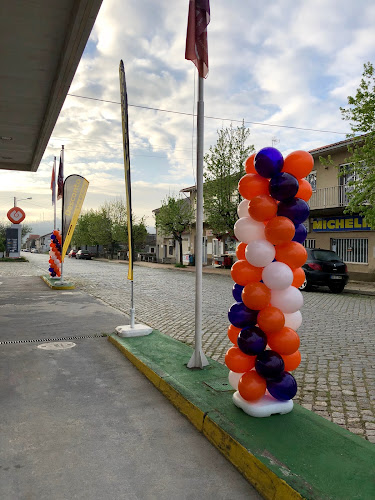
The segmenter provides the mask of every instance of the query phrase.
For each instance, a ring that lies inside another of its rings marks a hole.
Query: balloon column
[[[276,148],[266,147],[246,160],[246,174],[240,179],[238,188],[243,200],[238,207],[239,218],[234,227],[234,233],[239,243],[236,250],[238,260],[232,265],[231,274],[234,281],[233,296],[236,301],[228,311],[229,320],[228,337],[234,345],[226,353],[225,362],[230,371],[229,382],[237,392],[233,396],[234,403],[252,416],[268,416],[274,413],[287,413],[293,409],[293,398],[297,391],[297,384],[290,372],[297,368],[301,360],[299,349],[300,339],[296,332],[303,320],[299,310],[303,304],[303,297],[299,289],[306,278],[302,267],[308,256],[303,244],[308,232],[303,224],[309,214],[308,201],[312,193],[311,185],[304,179],[313,168],[313,158],[308,152],[294,151],[285,158]]]
[[[49,255],[50,256],[49,261],[49,270],[51,277],[61,277],[61,259],[62,241],[60,232],[58,230],[54,230],[51,236],[50,248]]]

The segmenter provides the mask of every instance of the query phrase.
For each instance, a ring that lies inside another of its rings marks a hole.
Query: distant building
[[[50,247],[51,238],[52,230],[50,232],[36,239],[36,243],[35,246],[39,253],[44,253],[49,251]]]
[[[36,242],[39,238],[40,236],[36,234],[30,234],[26,240],[25,245],[26,249],[31,250],[31,248],[35,248],[36,246]]]

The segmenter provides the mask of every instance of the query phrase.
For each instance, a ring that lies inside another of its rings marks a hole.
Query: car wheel
[[[299,288],[300,291],[310,291],[312,288],[310,284],[307,280],[307,277],[305,277],[305,279],[303,283]]]
[[[341,283],[332,283],[334,284],[329,284],[328,286],[331,292],[336,293],[340,293],[344,290],[345,286],[345,284]]]

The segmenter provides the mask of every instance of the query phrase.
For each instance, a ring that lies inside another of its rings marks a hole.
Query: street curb
[[[42,275],[42,276],[39,277],[52,289],[55,290],[68,290],[75,289],[75,287],[72,283],[68,282],[66,282],[66,285],[58,285],[51,281],[51,279],[47,276]]]
[[[208,412],[204,412],[197,406],[181,394],[164,379],[128,350],[120,341],[120,339],[114,334],[108,337],[108,341],[118,348],[125,356],[185,417],[225,456],[260,493],[266,500],[299,500],[303,498],[300,494],[268,468],[229,434],[218,425],[208,416]]]

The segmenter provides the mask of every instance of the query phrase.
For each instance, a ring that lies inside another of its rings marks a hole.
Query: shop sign
[[[364,218],[360,216],[338,216],[334,217],[312,218],[312,232],[332,232],[355,231],[369,231],[372,229],[367,224]]]

